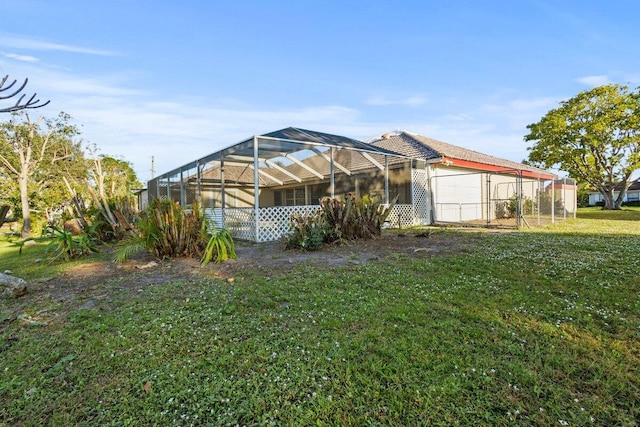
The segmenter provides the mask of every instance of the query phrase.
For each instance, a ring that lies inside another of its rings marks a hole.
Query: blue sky
[[[633,0],[593,1],[556,0],[464,1],[303,1],[183,0],[179,1],[111,0],[106,2],[59,0],[0,0],[4,19],[0,29],[0,73],[19,79],[30,78],[26,91],[51,100],[50,105],[30,113],[52,117],[65,110],[81,128],[83,140],[97,145],[101,154],[120,156],[133,164],[141,181],[150,178],[151,156],[155,158],[156,175],[251,136],[290,126],[302,127],[366,140],[390,131],[405,130],[518,162],[527,157],[526,125],[537,121],[550,109],[579,92],[608,82],[640,86],[640,4]]]

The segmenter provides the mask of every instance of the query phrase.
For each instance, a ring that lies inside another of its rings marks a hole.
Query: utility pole
[[[152,180],[155,176],[155,169],[154,156],[151,156],[151,168],[150,170],[151,174],[151,178]]]

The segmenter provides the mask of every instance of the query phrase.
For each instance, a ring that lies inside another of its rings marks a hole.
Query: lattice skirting
[[[319,209],[318,205],[303,206],[269,207],[259,209],[259,227],[257,237],[256,234],[256,228],[255,217],[253,208],[226,208],[223,217],[222,208],[208,209],[205,210],[206,214],[210,220],[214,222],[217,227],[223,226],[229,230],[235,239],[259,242],[265,242],[278,240],[284,235],[290,232],[290,221],[291,215],[295,212],[301,214],[307,214]]]
[[[205,209],[205,214],[216,228],[222,227],[227,228],[235,239],[257,242],[264,242],[275,241],[290,232],[290,218],[293,213],[308,214],[321,208],[317,205],[302,206],[268,207],[259,209],[259,227],[257,237],[254,208],[226,208],[223,215],[222,208]],[[393,207],[387,219],[387,227],[407,227],[416,225],[414,207],[409,204],[398,204]]]
[[[386,228],[398,228],[409,227],[414,225],[418,225],[415,220],[415,214],[413,206],[409,204],[397,204],[393,206],[387,218],[386,224]]]

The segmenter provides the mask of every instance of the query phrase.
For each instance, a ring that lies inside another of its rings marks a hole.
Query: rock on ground
[[[27,282],[20,278],[4,273],[0,273],[0,288],[3,296],[12,297],[19,297],[24,295],[28,292],[27,287]]]

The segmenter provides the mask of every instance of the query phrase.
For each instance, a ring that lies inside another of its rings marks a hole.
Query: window
[[[274,206],[298,206],[306,204],[305,193],[305,187],[298,187],[284,190],[278,190],[274,191]]]

